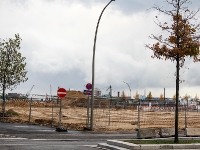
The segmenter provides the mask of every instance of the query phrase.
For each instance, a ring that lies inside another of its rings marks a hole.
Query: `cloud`
[[[34,85],[33,93],[49,93],[49,86],[51,83],[53,90],[53,94],[56,94],[56,90],[59,85],[67,89],[72,88],[78,90],[83,90],[86,83],[91,82],[92,74],[92,58],[95,30],[99,15],[103,8],[109,2],[105,0],[87,0],[83,1],[77,0],[49,0],[19,0],[15,1],[7,0],[0,1],[0,16],[2,20],[0,28],[5,30],[0,30],[1,38],[7,38],[14,37],[14,33],[19,33],[22,39],[21,50],[22,54],[26,57],[28,76],[29,80],[25,83],[20,85],[17,89],[13,91],[25,93]],[[175,80],[173,75],[175,71],[176,64],[169,61],[159,60],[150,58],[153,52],[145,47],[145,44],[154,43],[148,36],[152,34],[163,34],[158,27],[154,24],[154,19],[158,12],[151,10],[146,10],[156,4],[162,4],[157,0],[149,2],[145,2],[137,0],[117,0],[111,3],[102,16],[98,31],[95,60],[95,87],[102,89],[112,84],[113,91],[123,91],[129,92],[128,86],[121,81],[125,81],[131,86],[133,96],[137,89],[140,94],[144,94],[144,90],[153,92],[155,96],[159,96],[165,86],[167,90],[168,96],[172,96],[175,91]],[[188,87],[188,92],[197,93],[198,91],[193,92],[189,87],[197,86],[200,81],[198,77],[199,71],[196,69],[199,64],[194,64],[188,60],[185,65],[192,69],[182,74],[186,81],[180,87]],[[169,19],[160,15],[161,20]]]

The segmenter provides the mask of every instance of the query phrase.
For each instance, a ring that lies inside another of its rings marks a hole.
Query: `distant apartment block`
[[[94,91],[94,96],[97,97],[101,97],[101,90],[97,88],[95,88]]]
[[[19,98],[23,95],[20,93],[9,93],[6,95],[10,98]]]

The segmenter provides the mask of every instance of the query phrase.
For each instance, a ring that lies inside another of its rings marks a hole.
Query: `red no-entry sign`
[[[66,96],[66,92],[68,92],[63,88],[59,88],[57,91],[57,96],[60,98],[64,98]]]
[[[91,83],[87,83],[86,87],[88,90],[92,89],[92,84]]]

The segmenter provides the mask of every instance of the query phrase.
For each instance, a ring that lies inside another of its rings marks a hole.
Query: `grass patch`
[[[19,114],[13,110],[11,109],[10,109],[6,111],[5,115],[8,116],[19,116]]]
[[[148,140],[144,139],[146,140],[126,140],[123,142],[127,142],[135,144],[175,144],[174,141],[175,140]],[[178,144],[187,144],[200,143],[200,140],[179,140],[179,143],[175,143]]]

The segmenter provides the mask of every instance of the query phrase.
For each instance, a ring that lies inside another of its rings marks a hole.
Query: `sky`
[[[92,59],[95,30],[99,16],[103,8],[108,4],[109,0],[0,0],[0,16],[1,20],[0,29],[0,39],[14,38],[14,35],[18,33],[22,39],[20,52],[26,59],[27,66],[26,66],[28,81],[19,85],[12,91],[7,90],[6,93],[27,93],[34,84],[31,94],[49,94],[56,95],[58,87],[74,90],[81,91],[86,89],[85,85],[92,82]],[[124,91],[127,96],[134,96],[137,92],[141,95],[147,95],[150,91],[154,97],[158,97],[165,92],[165,97],[172,97],[175,93],[175,74],[176,64],[168,60],[162,60],[152,59],[153,52],[149,49],[145,47],[145,44],[152,44],[157,42],[148,37],[152,34],[157,35],[161,34],[165,35],[155,23],[155,16],[159,16],[161,21],[169,20],[168,16],[162,14],[151,8],[156,5],[166,10],[170,7],[164,0],[115,0],[106,8],[101,19],[98,31],[95,55],[95,78],[94,87],[100,89],[103,94],[107,94],[109,86],[112,85],[112,95],[116,96],[118,92]],[[180,96],[189,95],[192,97],[200,96],[200,68],[200,63],[193,63],[192,59],[186,59],[184,67],[180,70],[181,80],[186,80],[180,86]],[[200,0],[191,0],[192,3],[187,6],[193,10],[197,10],[200,5]],[[199,17],[199,12],[196,17]]]

